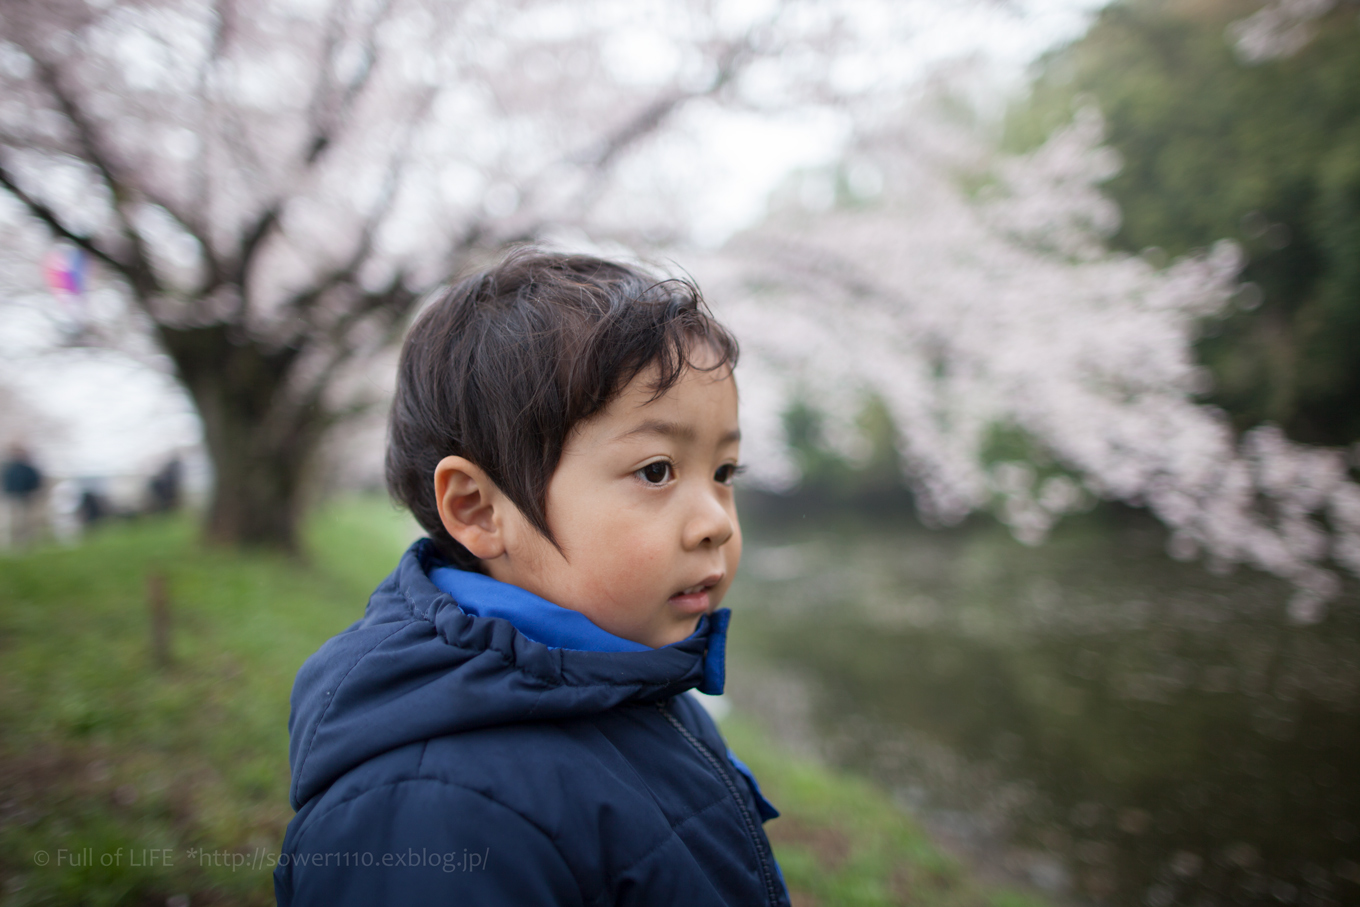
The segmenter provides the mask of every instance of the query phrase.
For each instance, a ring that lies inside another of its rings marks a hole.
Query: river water
[[[734,609],[731,695],[793,746],[875,779],[985,874],[1024,879],[1063,902],[1118,905],[1360,904],[1360,598],[1352,584],[1319,624],[1299,627],[1286,617],[1287,585],[1245,568],[1224,576],[1167,557],[1164,530],[1139,514],[1105,512],[1069,520],[1043,547],[1025,548],[994,524],[933,532],[908,523],[803,515],[786,505],[780,513],[742,514],[748,540],[741,573],[727,600]]]

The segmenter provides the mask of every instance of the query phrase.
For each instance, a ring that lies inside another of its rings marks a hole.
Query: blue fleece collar
[[[597,652],[643,652],[652,650],[649,646],[614,635],[602,629],[580,612],[557,605],[521,588],[484,575],[447,566],[430,569],[427,575],[436,587],[452,596],[461,610],[473,616],[505,619],[523,635],[550,648]],[[708,616],[707,628],[701,623],[693,635],[708,632],[708,644],[704,662],[704,680],[698,689],[703,693],[722,694],[725,677],[725,642],[730,613],[729,609],[720,609]]]
[[[445,566],[430,570],[428,575],[436,587],[452,596],[462,611],[474,616],[502,618],[508,621],[523,635],[550,648],[600,652],[647,652],[651,647],[613,635],[599,627],[580,612],[557,605],[521,588],[481,574]]]
[[[521,588],[484,575],[447,566],[437,566],[427,572],[433,585],[451,596],[462,611],[473,616],[506,620],[524,636],[549,648],[596,652],[650,652],[652,647],[611,634],[599,627],[581,613],[555,604]],[[707,633],[703,681],[698,688],[701,693],[720,696],[725,686],[725,650],[730,611],[724,608],[707,615],[690,638]]]

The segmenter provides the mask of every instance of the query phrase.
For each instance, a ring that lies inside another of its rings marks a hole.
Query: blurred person
[[[3,487],[5,502],[5,539],[8,547],[23,548],[35,542],[42,529],[41,510],[42,473],[34,463],[31,454],[23,444],[15,443],[9,447],[3,467]]]
[[[180,503],[183,465],[179,455],[175,455],[147,482],[147,510],[152,513],[164,513],[178,509]]]
[[[719,607],[740,562],[741,536],[732,489],[739,453],[736,340],[709,315],[696,287],[595,258],[522,251],[444,292],[413,326],[404,344],[389,426],[388,487],[427,530],[370,598],[364,617],[306,661],[295,682],[290,720],[293,818],[284,840],[274,884],[280,905],[509,904],[788,905],[787,893],[761,823],[778,815],[690,690],[721,693],[728,611]]]
[[[87,528],[101,521],[112,512],[106,499],[100,492],[93,488],[88,487],[81,490],[76,512],[82,528]]]

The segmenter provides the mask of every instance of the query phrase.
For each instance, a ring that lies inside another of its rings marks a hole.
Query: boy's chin
[[[656,639],[644,642],[644,644],[657,648],[683,641],[694,633],[703,615],[697,614],[673,625],[668,626],[663,630],[656,633]]]

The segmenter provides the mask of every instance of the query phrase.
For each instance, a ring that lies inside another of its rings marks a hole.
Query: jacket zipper
[[[767,844],[747,806],[734,780],[722,765],[720,760],[671,713],[663,701],[655,704],[664,717],[691,746],[717,773],[726,785],[740,812],[749,835],[755,847],[767,895],[767,903],[773,906],[780,903],[779,893],[771,867],[772,857]]]

